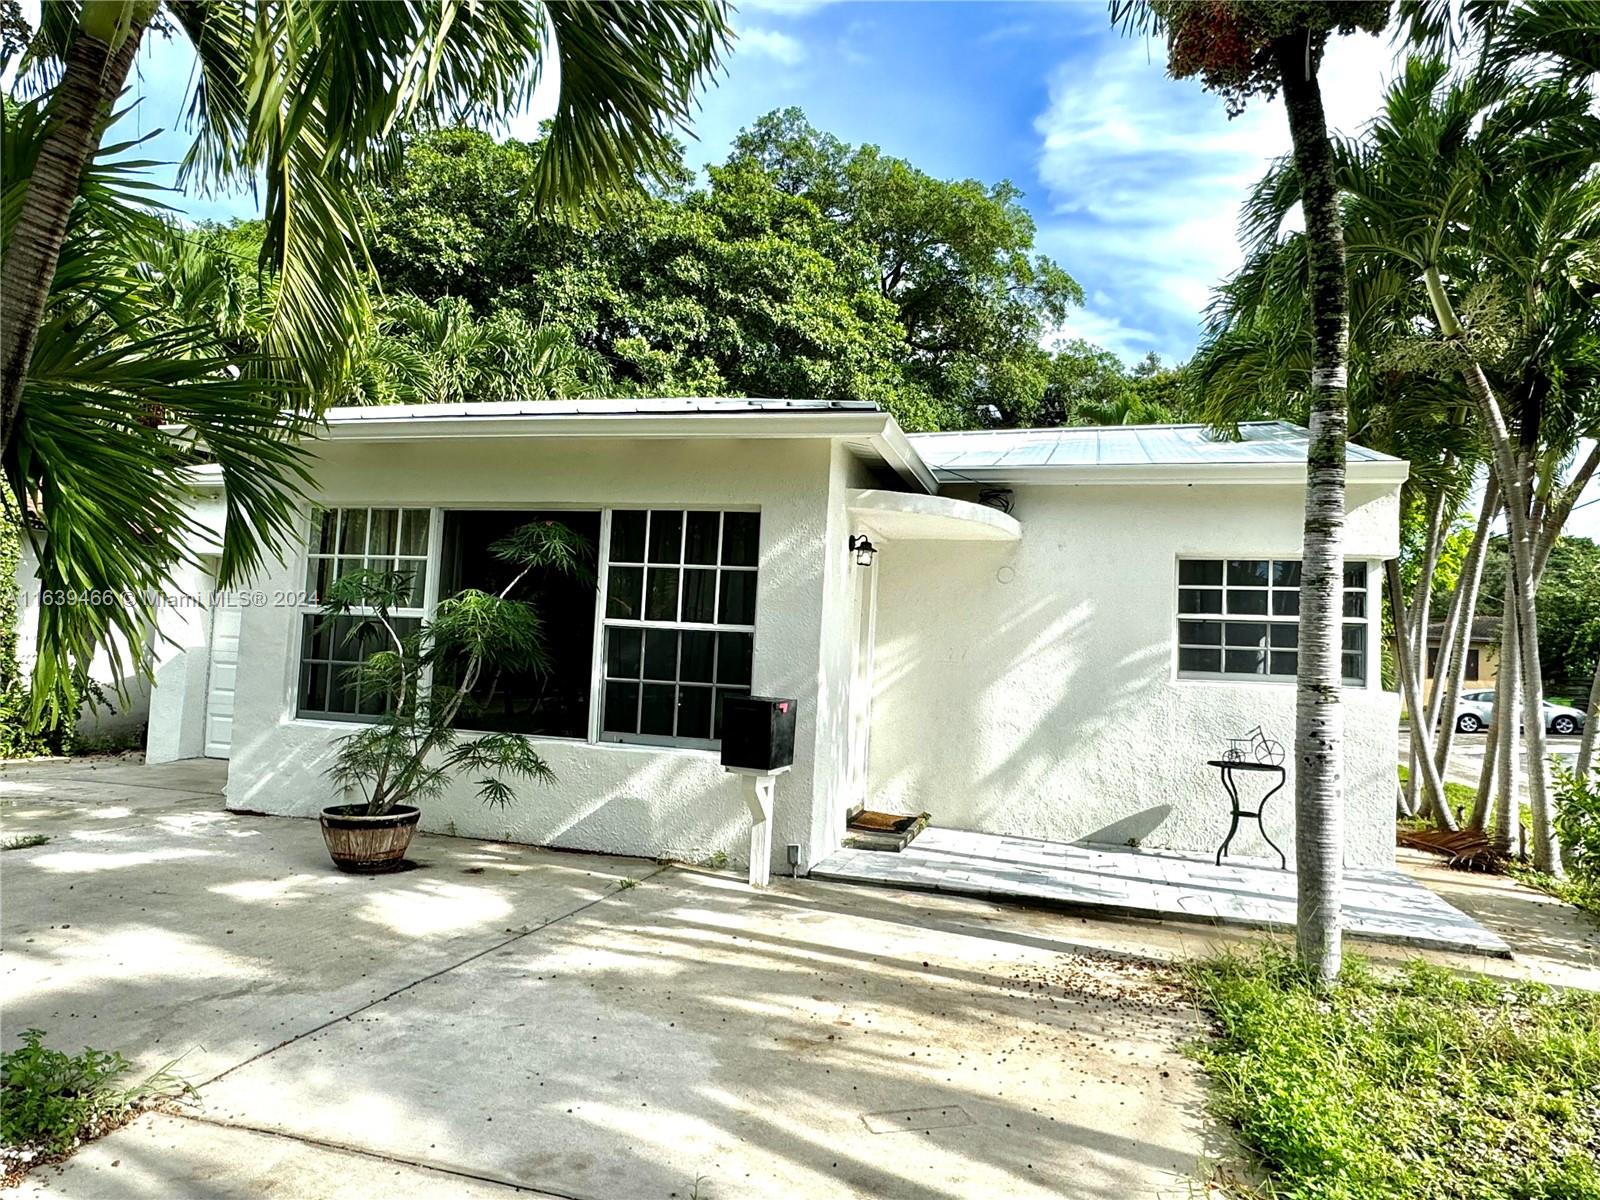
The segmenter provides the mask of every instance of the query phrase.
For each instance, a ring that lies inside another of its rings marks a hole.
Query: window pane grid
[[[363,692],[351,675],[356,668],[381,646],[388,647],[387,635],[375,623],[358,616],[327,617],[310,613],[303,617],[301,665],[298,699],[299,715],[344,718],[355,716],[381,716],[386,698],[381,694]],[[396,633],[405,638],[416,632],[421,620],[413,617],[390,617]]]
[[[426,509],[379,508],[335,508],[314,511],[311,549],[307,556],[306,596],[309,603],[318,603],[331,583],[345,575],[363,569],[403,572],[410,577],[410,602],[394,611],[417,615],[423,614],[428,564],[428,530],[431,513]]]
[[[1179,561],[1177,650],[1179,675],[1212,675],[1232,677],[1294,678],[1298,665],[1298,641],[1300,566],[1299,560],[1189,559]],[[1360,686],[1366,682],[1366,630],[1365,618],[1367,611],[1367,564],[1356,562],[1345,565],[1341,658],[1344,683]]]
[[[615,510],[612,519],[603,642],[601,734],[611,739],[656,738],[711,745],[720,737],[722,704],[729,695],[748,694],[750,688],[759,520],[758,514],[691,510]]]
[[[723,706],[728,696],[750,694],[759,556],[759,513],[676,509],[612,510],[603,552],[606,596],[600,616],[599,733],[608,740],[654,740],[714,747],[720,738]],[[336,578],[358,569],[398,570],[413,576],[412,604],[392,610],[391,621],[403,635],[414,632],[427,614],[426,597],[437,529],[433,510],[390,507],[314,509],[307,555],[306,603],[313,606]],[[347,637],[373,614],[361,610],[333,619],[308,611],[304,616],[297,694],[299,715],[347,720],[381,715],[384,697],[363,695],[348,675],[374,648],[367,633]]]

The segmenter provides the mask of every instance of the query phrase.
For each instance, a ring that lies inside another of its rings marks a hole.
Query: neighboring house
[[[1499,617],[1475,617],[1470,630],[1464,681],[1467,686],[1482,689],[1490,688],[1496,681],[1501,630]],[[1430,623],[1427,674],[1425,693],[1431,697],[1440,654],[1444,627],[1442,622]]]
[[[340,669],[362,651],[316,614],[315,592],[338,571],[365,562],[415,572],[414,623],[460,586],[493,586],[502,569],[487,547],[532,517],[567,522],[598,546],[598,588],[549,579],[538,582],[555,655],[547,677],[503,679],[480,726],[529,732],[558,777],[505,810],[482,807],[466,780],[424,811],[423,828],[608,852],[689,858],[744,855],[747,781],[723,772],[716,754],[720,701],[733,692],[792,697],[800,701],[795,767],[777,781],[773,867],[806,869],[838,844],[853,806],[931,813],[936,824],[1023,836],[1213,852],[1227,824],[1212,758],[1255,725],[1291,744],[1306,431],[1283,423],[1245,424],[1240,442],[1214,440],[1199,426],[1001,431],[910,436],[870,403],[672,399],[334,409],[316,449],[317,508],[304,514],[306,547],[220,606],[162,661],[151,712],[150,757],[228,756],[230,807],[306,817],[339,798],[325,776],[338,738],[374,704],[347,687]],[[1391,862],[1396,698],[1380,686],[1381,563],[1398,552],[1398,494],[1406,463],[1350,447],[1344,648],[1348,861],[1368,865]],[[1292,842],[1292,786],[1268,806],[1268,827],[1284,846]]]

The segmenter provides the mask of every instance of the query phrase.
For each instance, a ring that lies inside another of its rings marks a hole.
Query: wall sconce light
[[[865,534],[857,534],[851,536],[849,540],[849,548],[853,552],[856,565],[864,567],[870,567],[878,550]]]

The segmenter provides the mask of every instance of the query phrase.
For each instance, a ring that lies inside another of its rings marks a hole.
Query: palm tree
[[[1562,428],[1553,385],[1567,365],[1552,348],[1589,324],[1581,281],[1600,242],[1600,185],[1592,175],[1600,133],[1585,91],[1562,84],[1533,84],[1481,74],[1453,85],[1441,59],[1415,59],[1391,91],[1384,111],[1361,144],[1349,147],[1340,174],[1372,239],[1352,248],[1355,253],[1374,253],[1408,265],[1424,282],[1434,327],[1473,401],[1505,508],[1509,533],[1512,592],[1534,824],[1533,855],[1542,870],[1560,869],[1551,815],[1542,711],[1543,692],[1535,595],[1544,560],[1577,493],[1556,491],[1558,473],[1534,469],[1541,457],[1550,458],[1546,437],[1571,438],[1574,428]],[[1497,388],[1484,364],[1496,356],[1505,362],[1505,386]],[[1475,308],[1464,319],[1458,306],[1464,300]],[[1521,321],[1507,321],[1508,308],[1523,315]]]
[[[1307,477],[1302,557],[1295,747],[1295,785],[1298,949],[1302,961],[1317,979],[1330,982],[1339,972],[1342,945],[1343,767],[1341,648],[1348,318],[1342,219],[1317,71],[1332,33],[1382,29],[1388,19],[1388,3],[1306,4],[1197,0],[1112,1],[1113,20],[1133,30],[1167,34],[1169,72],[1176,77],[1199,75],[1207,87],[1222,93],[1231,112],[1239,111],[1250,96],[1282,94],[1288,119],[1306,229],[1312,349]]]
[[[1421,300],[1420,287],[1389,265],[1369,256],[1348,264],[1350,338],[1347,385],[1350,436],[1363,444],[1410,461],[1413,470],[1402,490],[1402,508],[1429,526],[1416,556],[1422,560],[1412,595],[1425,595],[1446,522],[1441,516],[1459,509],[1476,463],[1474,439],[1463,421],[1463,399],[1424,364],[1406,363],[1404,353]],[[1281,205],[1293,189],[1294,166],[1283,162],[1267,173],[1246,204],[1246,224],[1257,244],[1239,272],[1219,287],[1208,312],[1206,331],[1189,368],[1195,406],[1206,423],[1225,430],[1251,419],[1276,418],[1307,421],[1314,342],[1308,290],[1309,258],[1305,234],[1281,232]],[[1423,642],[1406,634],[1428,620],[1420,602],[1406,603],[1397,577],[1388,578],[1388,591],[1397,634],[1396,659],[1410,712],[1423,711],[1416,687],[1426,661]],[[1438,771],[1418,762],[1413,773],[1437,822],[1453,828]],[[1419,719],[1410,723],[1415,758],[1431,757],[1430,725]]]
[[[377,4],[284,0],[62,0],[45,6],[39,33],[26,55],[24,81],[42,96],[50,119],[18,210],[0,276],[0,450],[13,437],[31,356],[79,184],[144,34],[158,20],[188,39],[199,64],[190,110],[197,132],[180,178],[205,189],[264,181],[265,240],[261,259],[281,280],[267,349],[323,388],[348,364],[348,346],[364,318],[360,265],[366,254],[356,220],[355,185],[395,163],[403,132],[452,120],[499,120],[528,103],[543,68],[560,68],[560,99],[541,160],[534,194],[547,210],[613,190],[674,162],[672,131],[688,118],[698,81],[717,64],[729,33],[723,0],[667,0],[647,5],[587,0],[504,3],[408,0]]]
[[[533,189],[542,212],[593,202],[677,163],[672,133],[687,120],[698,83],[716,65],[729,37],[723,0],[667,0],[649,5],[606,2],[484,3],[438,0],[361,4],[298,0],[61,0],[47,5],[22,67],[23,102],[6,101],[0,263],[0,453],[7,485],[39,551],[41,584],[49,594],[118,597],[118,603],[46,605],[41,616],[34,703],[49,704],[57,683],[102,646],[139,664],[154,605],[189,552],[188,471],[203,461],[221,467],[230,508],[219,581],[226,585],[282,547],[304,470],[296,442],[335,393],[368,318],[366,254],[356,217],[358,184],[391,168],[406,132],[449,120],[500,119],[527,102],[544,68],[561,70],[561,93]],[[224,246],[207,257],[175,248],[205,238],[152,218],[155,189],[136,174],[140,163],[106,164],[131,147],[101,145],[113,106],[144,33],[157,24],[188,39],[199,63],[189,111],[196,133],[179,180],[204,189],[264,181],[265,235],[257,262],[274,281],[264,290],[227,282]]]
[[[400,293],[379,299],[374,305],[376,321],[357,344],[350,373],[338,384],[339,404],[427,403],[574,398],[602,394],[606,369],[598,357],[574,345],[570,330],[557,326],[536,326],[515,309],[498,309],[485,318],[476,317],[467,299],[448,295],[431,302]]]
[[[297,441],[314,427],[303,392],[264,370],[244,323],[229,337],[205,308],[227,294],[226,267],[183,231],[126,199],[140,184],[135,167],[92,160],[84,173],[57,258],[53,286],[34,344],[21,409],[3,458],[8,514],[34,542],[41,592],[38,650],[33,679],[34,715],[55,723],[66,684],[102,648],[120,677],[145,666],[147,635],[163,597],[172,594],[172,572],[202,541],[189,513],[193,468],[204,461],[216,464],[225,479],[230,518],[222,546],[222,570],[231,576],[249,572],[290,532],[297,486],[307,479]],[[0,207],[0,237],[15,238],[15,213],[47,118],[38,104],[7,109],[0,172],[8,182]]]

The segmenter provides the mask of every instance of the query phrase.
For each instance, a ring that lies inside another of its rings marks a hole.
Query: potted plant
[[[554,773],[525,737],[511,732],[461,736],[456,729],[457,716],[475,711],[485,690],[490,694],[501,671],[543,670],[548,663],[543,625],[535,605],[516,595],[536,569],[588,576],[588,539],[555,521],[541,520],[524,525],[490,546],[493,553],[516,568],[512,579],[496,593],[467,588],[438,603],[433,617],[409,631],[390,614],[411,602],[412,582],[408,572],[374,569],[347,572],[328,587],[321,604],[326,618],[355,618],[347,638],[376,637],[382,647],[348,670],[347,679],[360,695],[383,698],[374,722],[340,738],[329,777],[347,793],[358,789],[365,799],[322,808],[321,827],[330,856],[341,871],[376,874],[400,868],[420,817],[419,804],[441,795],[459,772],[482,773],[475,781],[481,800],[504,808],[514,797],[509,779],[552,784]]]

